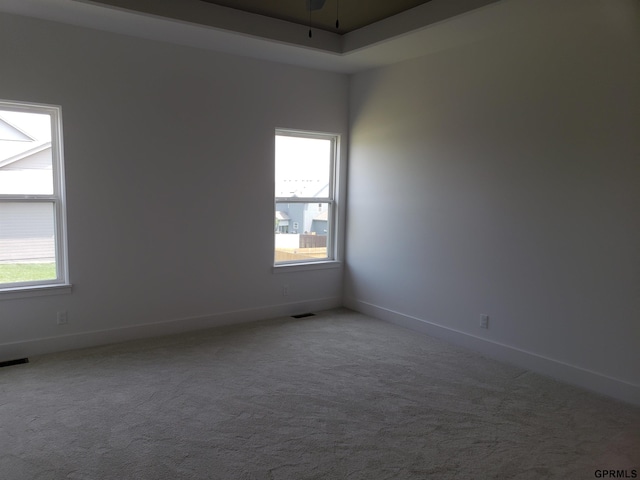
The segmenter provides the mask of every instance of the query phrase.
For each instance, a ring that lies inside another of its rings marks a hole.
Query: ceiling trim
[[[423,55],[483,36],[490,35],[495,27],[490,20],[495,12],[505,4],[522,3],[518,0],[433,0],[405,12],[344,35],[315,29],[312,39],[308,35],[308,27],[289,22],[203,2],[191,2],[194,9],[175,18],[109,6],[87,0],[1,0],[0,12],[32,17],[143,38],[318,69],[346,73],[353,73]],[[189,15],[197,14],[199,4],[215,8],[215,24],[204,25],[193,21]],[[170,0],[154,0],[160,4]]]

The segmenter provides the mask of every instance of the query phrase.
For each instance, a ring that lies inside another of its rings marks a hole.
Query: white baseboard
[[[147,338],[174,334],[222,326],[245,323],[303,313],[330,309],[342,306],[342,297],[337,297],[326,298],[247,309],[231,311],[202,316],[184,318],[152,323],[141,324],[118,328],[101,330],[34,339],[18,342],[0,344],[0,361],[12,360],[50,353],[96,346],[143,338]]]
[[[636,405],[640,405],[640,386],[586,369],[503,344],[482,338],[379,306],[352,298],[345,298],[345,306],[359,312],[409,329],[418,332],[429,335],[478,352],[489,357],[548,376],[572,385],[580,387]]]

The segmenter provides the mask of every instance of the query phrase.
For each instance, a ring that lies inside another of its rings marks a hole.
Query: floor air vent
[[[292,318],[301,319],[299,318],[304,318],[314,316],[316,315],[313,313],[302,313],[304,314],[292,315]]]
[[[28,358],[24,358],[20,359],[12,360],[8,361],[0,362],[0,368],[2,367],[6,367],[20,364],[24,364],[29,363],[29,362]]]

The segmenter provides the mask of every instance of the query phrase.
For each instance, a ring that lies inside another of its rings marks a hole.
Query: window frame
[[[67,247],[66,207],[65,177],[64,168],[62,120],[62,106],[46,104],[0,99],[0,110],[50,115],[51,123],[52,194],[4,194],[0,192],[0,203],[38,203],[51,204],[53,209],[54,239],[54,244],[56,271],[56,278],[52,279],[5,283],[0,284],[0,299],[20,298],[24,295],[28,296],[70,292]]]
[[[339,266],[338,237],[339,214],[337,198],[339,187],[338,176],[340,161],[340,134],[333,133],[282,128],[275,129],[274,141],[279,136],[327,140],[331,141],[328,192],[327,197],[278,197],[274,196],[274,216],[277,209],[277,205],[281,203],[314,204],[327,204],[327,256],[323,258],[313,259],[294,260],[275,262],[275,232],[273,238],[273,265],[274,271],[287,269],[328,268]],[[276,165],[275,148],[274,149],[274,170]],[[273,191],[275,192],[275,173]]]

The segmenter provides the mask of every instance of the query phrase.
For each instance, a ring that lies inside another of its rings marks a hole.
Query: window
[[[64,189],[61,120],[61,111],[59,107],[0,100],[0,292],[67,284]]]
[[[336,218],[335,191],[336,187],[335,176],[338,135],[285,130],[277,130],[275,138],[275,238],[274,261],[276,265],[336,260],[335,242]]]

